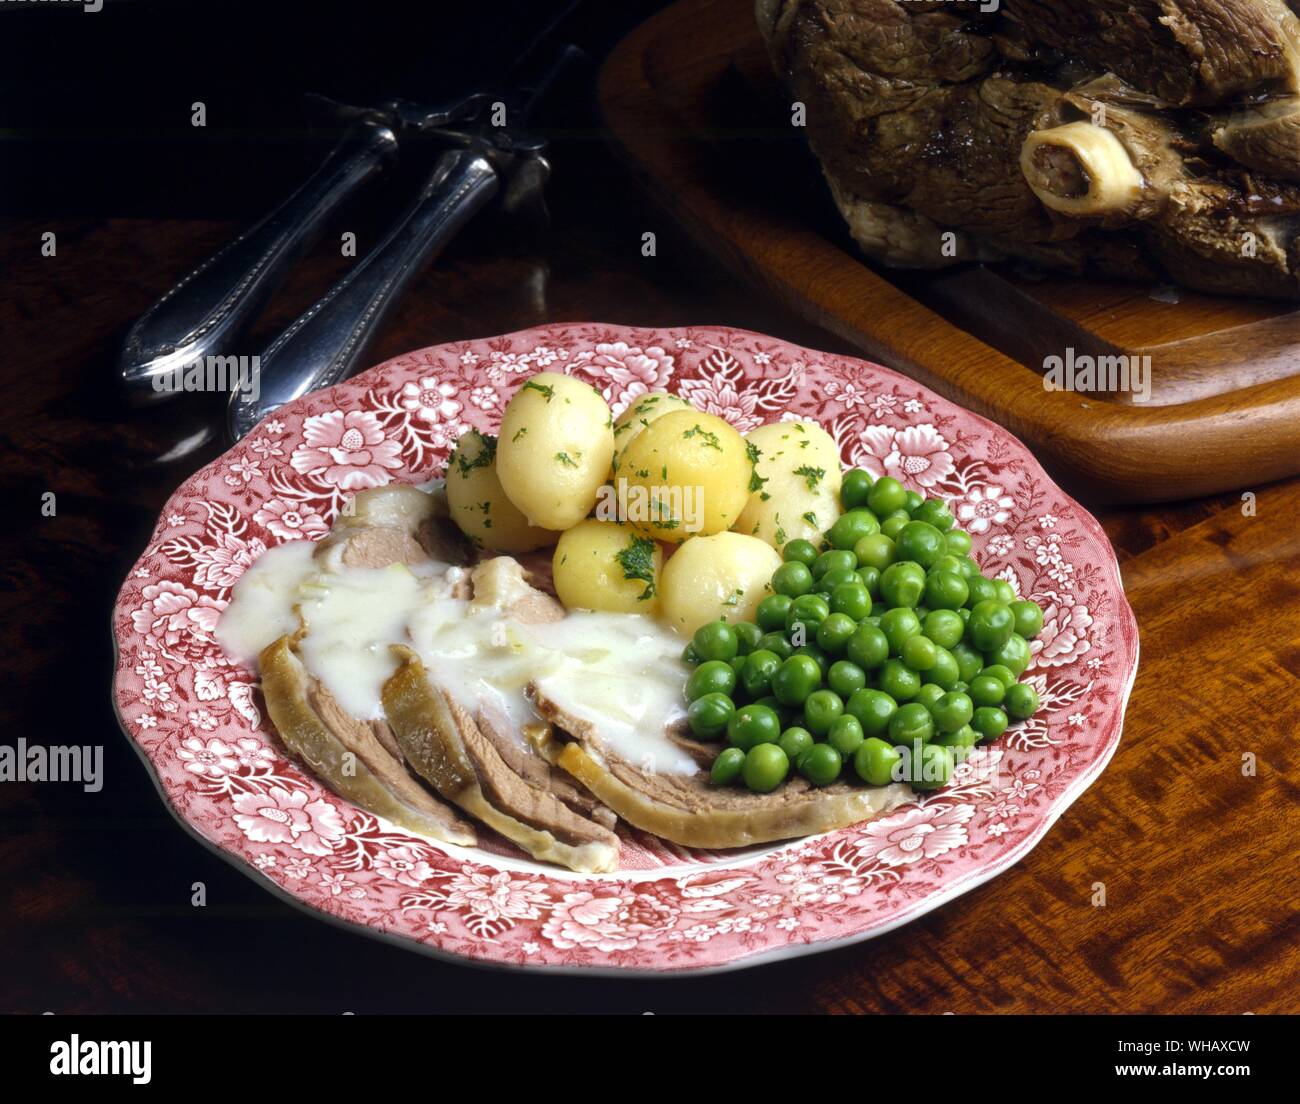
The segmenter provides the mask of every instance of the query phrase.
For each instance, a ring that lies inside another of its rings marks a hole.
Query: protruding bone
[[[1122,144],[1110,130],[1083,121],[1030,133],[1021,150],[1021,169],[1031,189],[1049,209],[1079,218],[1123,214],[1133,210],[1141,200],[1145,181]]]

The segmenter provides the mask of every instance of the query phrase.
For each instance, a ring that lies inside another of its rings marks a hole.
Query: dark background
[[[569,979],[449,966],[327,925],[280,902],[190,838],[170,816],[111,713],[109,609],[166,499],[189,474],[219,453],[220,404],[202,394],[153,410],[131,407],[115,388],[115,357],[127,327],[179,278],[281,198],[329,147],[332,129],[302,99],[308,90],[360,102],[397,94],[425,98],[498,80],[503,62],[558,7],[544,0],[434,3],[109,0],[98,14],[70,5],[0,3],[0,495],[0,624],[4,630],[2,742],[104,744],[104,791],[90,796],[74,784],[0,785],[0,1011],[104,1012],[917,1011],[1266,1011],[1295,1008],[1294,735],[1298,725],[1294,613],[1272,595],[1295,593],[1300,481],[1260,489],[1259,522],[1243,520],[1237,495],[1160,507],[1095,509],[1114,545],[1143,634],[1143,660],[1120,749],[1102,781],[1071,808],[1026,861],[948,906],[871,943],[735,974],[657,982]],[[589,65],[551,106],[553,228],[540,236],[494,213],[479,217],[412,288],[371,351],[375,362],[427,345],[504,333],[555,320],[652,325],[732,324],[831,351],[852,351],[740,284],[684,238],[610,152],[593,107]],[[339,216],[257,325],[249,344],[259,349],[347,270],[336,234],[355,230],[362,256],[429,169],[433,153],[412,145],[396,172],[373,184]],[[562,27],[597,62],[621,34],[660,5],[642,0],[587,0]],[[787,166],[780,199],[819,219],[827,207],[814,167],[788,169],[805,152],[786,136],[765,161]],[[1258,786],[1237,771],[1244,735],[1263,742]],[[1086,902],[1098,870],[1105,871],[1115,901],[1101,915]],[[208,128],[190,127],[191,103],[207,103]],[[192,883],[207,884],[207,908],[189,906]],[[57,258],[40,257],[44,232],[58,234]],[[657,257],[639,253],[645,231],[657,233]],[[41,517],[41,495],[57,494],[57,516]]]

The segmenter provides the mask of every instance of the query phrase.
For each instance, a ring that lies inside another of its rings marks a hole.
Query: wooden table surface
[[[231,222],[48,218],[6,221],[0,231],[6,293],[0,305],[0,355],[6,399],[0,414],[0,487],[12,508],[2,556],[6,686],[0,705],[3,741],[103,743],[106,784],[99,795],[58,784],[0,786],[0,1011],[337,1011],[1228,1012],[1300,1011],[1300,876],[1297,872],[1300,753],[1300,481],[1258,488],[1253,516],[1235,495],[1159,508],[1097,510],[1116,548],[1142,634],[1142,658],[1122,743],[1109,769],[1017,867],[910,926],[862,946],[714,978],[627,982],[505,974],[442,964],[320,923],[279,902],[193,841],[170,818],[109,710],[109,609],[167,494],[218,450],[206,437],[219,413],[202,395],[186,409],[133,410],[123,404],[113,385],[113,356],[126,326],[171,282],[233,233]],[[496,219],[474,226],[416,286],[373,352],[376,361],[416,347],[571,319],[662,326],[716,323],[756,329],[818,348],[849,351],[738,285],[683,239],[620,170],[595,133],[580,133],[556,153],[552,234],[532,242]],[[279,299],[258,332],[273,334],[345,268],[326,240]],[[384,221],[379,209],[356,219],[362,250]],[[57,233],[57,257],[40,257],[40,234]],[[189,906],[193,882],[206,883],[207,907]],[[643,232],[658,234],[657,257],[641,256]],[[42,516],[42,494],[53,491],[58,513]],[[1106,906],[1093,906],[1095,882],[1106,884]]]

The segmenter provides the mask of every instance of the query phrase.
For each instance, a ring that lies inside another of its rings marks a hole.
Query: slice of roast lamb
[[[630,825],[686,847],[713,849],[740,847],[819,833],[873,819],[913,799],[912,789],[901,782],[882,787],[865,787],[842,782],[818,788],[797,777],[768,795],[715,786],[704,769],[691,774],[650,772],[618,755],[591,722],[568,711],[563,702],[550,697],[542,684],[532,683],[527,692],[537,712],[573,738],[571,743],[553,740],[546,745],[546,754]]]

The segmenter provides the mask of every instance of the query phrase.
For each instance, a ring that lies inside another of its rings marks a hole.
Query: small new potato
[[[582,608],[607,612],[656,614],[659,608],[659,583],[663,552],[657,543],[638,534],[633,528],[621,522],[587,519],[562,534],[552,557],[553,577],[557,595],[566,608]]]
[[[498,441],[496,469],[504,493],[532,525],[553,530],[567,530],[589,514],[608,475],[614,446],[611,411],[600,394],[586,384],[562,374],[542,373],[528,379],[506,407]]]
[[[623,455],[633,440],[656,419],[675,411],[693,409],[688,402],[674,395],[664,392],[654,392],[641,396],[632,402],[614,422],[615,450],[612,469],[613,474],[617,475]]]
[[[755,489],[734,527],[735,531],[760,538],[778,550],[794,539],[818,541],[841,515],[840,492],[843,470],[836,441],[814,422],[780,422],[757,427],[746,436],[748,445],[757,451]]]
[[[626,518],[645,536],[677,544],[692,536],[716,534],[731,528],[749,498],[753,466],[743,437],[721,418],[692,409],[671,411],[644,427],[621,455],[618,479],[620,495],[625,497]]]
[[[451,516],[461,531],[478,545],[494,551],[513,553],[527,552],[551,543],[556,539],[557,533],[529,524],[522,512],[506,497],[497,474],[496,465],[497,438],[471,430],[461,436],[449,459],[446,482],[446,497]]]
[[[771,593],[770,579],[781,562],[780,557],[768,544],[756,538],[732,532],[721,532],[711,536],[694,538],[686,542],[669,557],[661,572],[661,618],[684,637],[690,637],[703,624],[721,619],[734,623],[754,620],[758,603]]]

